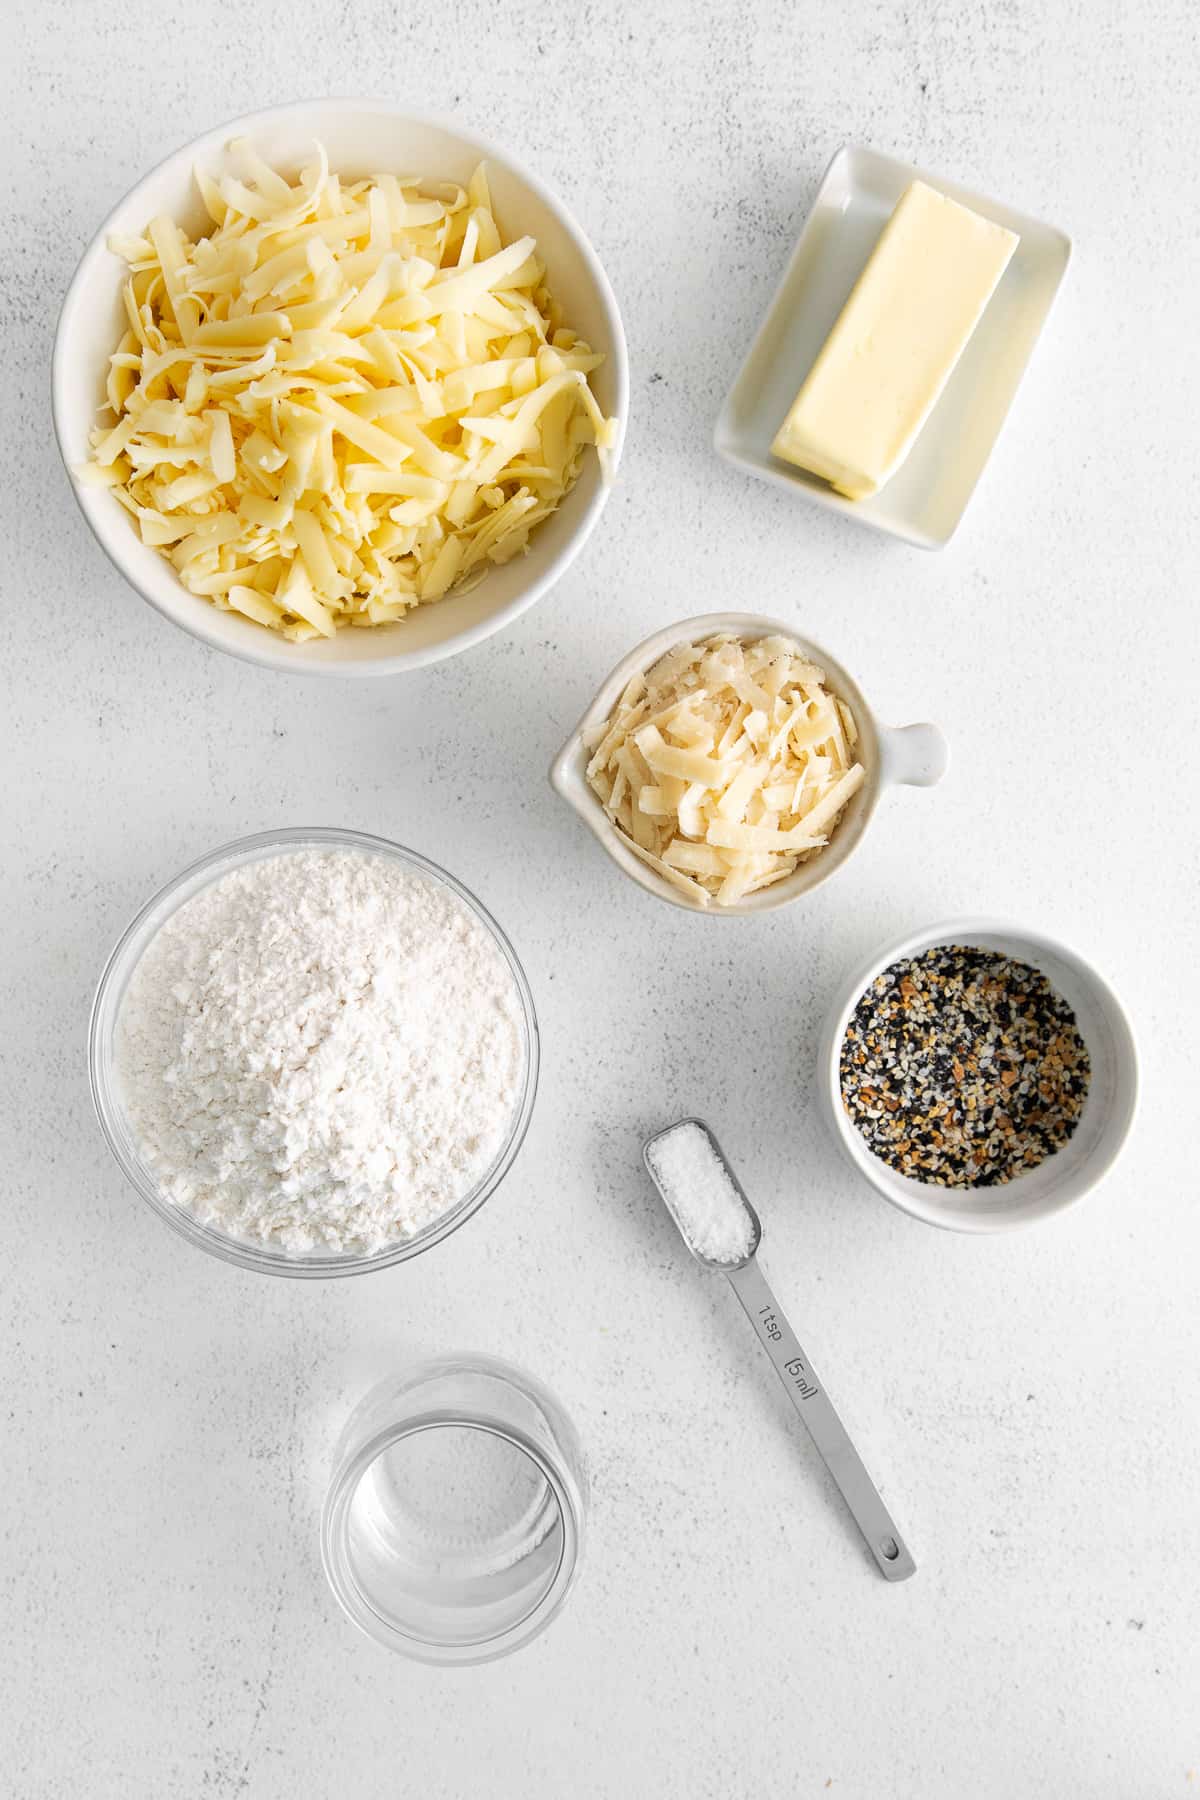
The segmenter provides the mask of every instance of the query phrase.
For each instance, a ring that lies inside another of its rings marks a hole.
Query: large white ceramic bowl
[[[1024,927],[985,917],[950,920],[887,945],[852,972],[840,989],[827,1020],[818,1055],[817,1088],[821,1110],[837,1144],[852,1166],[886,1199],[915,1218],[940,1227],[978,1234],[1015,1229],[1059,1212],[1081,1200],[1103,1178],[1117,1158],[1135,1119],[1138,1093],[1138,1061],[1132,1029],[1117,996],[1091,964],[1065,943]],[[859,999],[872,980],[897,961],[914,957],[935,946],[952,944],[981,948],[1023,961],[1041,972],[1072,1009],[1091,1059],[1091,1079],[1083,1114],[1071,1138],[1058,1152],[1007,1184],[987,1188],[945,1189],[902,1176],[873,1154],[845,1112],[840,1093],[840,1056],[843,1037]]]
[[[552,763],[549,776],[552,787],[577,813],[622,870],[648,892],[673,905],[710,917],[731,917],[770,911],[802,897],[841,868],[860,844],[884,791],[893,784],[932,786],[942,778],[948,763],[948,748],[940,730],[928,722],[895,729],[879,722],[854,679],[824,648],[796,632],[787,622],[766,616],[735,613],[716,613],[688,619],[659,631],[632,650],[607,676],[590,706]],[[786,637],[826,673],[831,690],[849,704],[860,731],[856,754],[865,767],[865,782],[847,807],[827,847],[787,877],[731,906],[704,906],[668,882],[638,857],[621,831],[611,821],[585,776],[589,758],[584,741],[586,731],[608,717],[631,677],[648,669],[674,646],[722,633],[750,640],[775,635]]]
[[[615,297],[593,248],[569,211],[537,178],[497,145],[449,120],[420,115],[386,101],[330,99],[284,105],[221,125],[171,155],[133,188],[104,221],[81,261],[63,303],[53,355],[52,398],[56,435],[79,505],[104,551],[142,597],[177,624],[212,646],[253,662],[292,673],[344,676],[395,674],[447,658],[482,641],[517,618],[562,576],[597,522],[609,489],[596,456],[588,456],[578,483],[554,515],[532,533],[528,553],[490,571],[473,591],[422,607],[400,622],[366,631],[340,631],[334,639],[296,644],[187,592],[165,558],[140,542],[134,523],[109,492],[79,483],[73,472],[88,459],[90,431],[102,406],[108,359],[124,330],[120,296],[125,264],[106,247],[109,233],[140,233],[153,216],[164,211],[198,232],[204,219],[192,178],[194,166],[215,167],[231,137],[247,136],[270,164],[297,170],[319,138],[327,148],[332,169],[351,178],[387,171],[463,182],[485,160],[497,215],[507,235],[533,234],[547,269],[547,282],[573,328],[606,358],[591,379],[601,408],[620,423],[608,470],[615,470],[628,408],[628,372],[624,333]]]

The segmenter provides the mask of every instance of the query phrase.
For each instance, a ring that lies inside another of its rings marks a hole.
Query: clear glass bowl
[[[322,1518],[321,1553],[327,1579],[345,1614],[373,1640],[419,1661],[441,1664],[480,1663],[506,1655],[539,1634],[562,1607],[573,1584],[582,1549],[586,1484],[582,1455],[573,1427],[554,1397],[532,1376],[508,1363],[481,1354],[433,1359],[379,1385],[360,1402],[343,1431]]]
[[[248,837],[219,848],[184,870],[142,908],[119,940],[102,975],[93,1004],[89,1030],[89,1070],[94,1106],[107,1143],[128,1181],[165,1222],[194,1244],[226,1261],[260,1272],[293,1277],[312,1278],[359,1274],[405,1261],[441,1241],[473,1215],[494,1191],[514,1161],[528,1129],[536,1092],[539,1061],[539,1036],[533,1001],[527,978],[507,937],[476,897],[444,870],[412,851],[386,840],[344,829],[293,828]],[[161,927],[187,900],[235,868],[303,847],[350,848],[391,859],[452,891],[488,930],[512,971],[521,1003],[524,1051],[524,1082],[505,1142],[479,1183],[426,1229],[370,1254],[288,1253],[232,1237],[206,1224],[165,1197],[141,1157],[127,1120],[116,1073],[115,1032],[125,992],[138,962]]]

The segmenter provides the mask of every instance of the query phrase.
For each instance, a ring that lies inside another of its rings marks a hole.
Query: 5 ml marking
[[[802,1399],[814,1397],[818,1392],[818,1388],[808,1381],[808,1372],[802,1359],[798,1357],[786,1361],[783,1366],[791,1377]]]
[[[809,1373],[802,1358],[794,1357],[784,1362],[782,1366],[792,1380],[802,1399],[814,1398],[819,1390],[809,1379]],[[783,1335],[777,1316],[770,1307],[759,1308],[763,1334],[773,1342],[781,1342]]]

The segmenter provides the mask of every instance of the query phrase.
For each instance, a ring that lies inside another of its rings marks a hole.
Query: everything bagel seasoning
[[[1090,1079],[1090,1059],[1072,1011],[1039,970],[990,950],[953,946],[939,946],[889,966],[863,993],[848,1025],[841,1050],[840,1079],[844,1109],[874,1155],[904,1176],[946,1188],[995,1187],[1035,1167],[1066,1144],[1082,1116]]]

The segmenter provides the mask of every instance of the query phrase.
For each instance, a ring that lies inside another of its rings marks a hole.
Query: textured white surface
[[[1197,807],[1194,774],[1200,386],[1196,353],[1197,23],[1187,1],[972,4],[534,5],[66,5],[16,8],[4,148],[5,806],[0,1261],[5,1441],[0,1503],[0,1743],[6,1792],[40,1796],[668,1796],[817,1795],[839,1800],[1185,1800],[1200,1781],[1198,1202],[1195,1157]],[[71,502],[48,429],[47,370],[55,310],[78,251],[114,198],[160,155],[224,115],[316,90],[386,92],[462,113],[524,154],[574,204],[613,276],[629,328],[636,405],[618,492],[576,570],[513,631],[455,664],[368,689],[276,678],[210,654],[150,612],[108,569]],[[541,1009],[545,1080],[527,1146],[507,1184],[461,1234],[410,1266],[347,1284],[279,1284],[208,1261],[162,1228],[124,1188],[92,1124],[83,1069],[85,1010],[105,953],[136,905],[178,866],[232,835],[288,822],[344,823],[399,837],[459,872],[512,932]],[[833,149],[868,140],[1058,221],[1077,238],[1074,268],[959,538],[938,558],[886,543],[716,464],[708,428]],[[887,934],[968,909],[1010,913],[1080,942],[1129,1000],[1144,1050],[1145,1105],[1124,1163],[1086,1207],[1024,1235],[980,1242],[934,1232],[892,1212],[853,1179],[822,1135],[810,1094],[815,1032],[841,970]],[[723,926],[663,907],[626,882],[544,784],[544,766],[606,668],[654,625],[714,606],[766,607],[837,650],[885,718],[938,717],[956,753],[940,791],[891,796],[854,865],[795,909]],[[322,1587],[315,1525],[334,1438],[360,1392],[412,1354],[462,1345],[516,1357],[550,1381],[578,1421],[593,1471],[585,1577],[552,1632],[508,1664],[450,1674],[404,1665],[353,1634]],[[638,1162],[642,1135],[687,1110],[710,1120],[764,1217],[766,1267],[916,1550],[917,1578],[895,1590],[878,1581],[726,1290],[691,1264]]]

